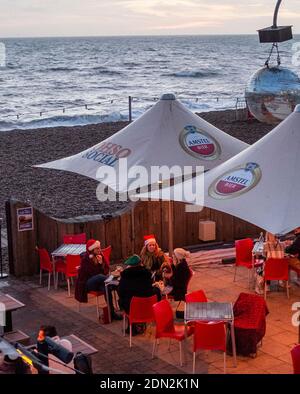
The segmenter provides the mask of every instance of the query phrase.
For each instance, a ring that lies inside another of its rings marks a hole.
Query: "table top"
[[[5,310],[7,311],[11,311],[19,309],[26,306],[24,304],[11,296],[7,294],[0,293],[0,303],[4,304],[5,306]]]
[[[190,303],[186,303],[185,306],[184,317],[185,321],[233,321],[233,312],[232,303],[214,302],[192,302]]]
[[[75,335],[73,334],[66,336],[60,338],[69,340],[72,344],[72,351],[74,354],[75,356],[76,352],[82,352],[83,354],[90,355],[94,354],[98,352],[98,350],[81,339]]]
[[[62,245],[52,252],[52,256],[60,256],[75,255],[79,255],[85,252],[86,252],[86,244],[62,244]]]

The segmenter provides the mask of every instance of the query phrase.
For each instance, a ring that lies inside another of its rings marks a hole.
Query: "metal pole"
[[[2,237],[1,233],[3,218],[0,218],[0,279],[3,279],[7,277],[9,275],[5,273],[3,273],[3,266],[2,249]]]
[[[131,210],[131,233],[132,249],[132,254],[135,254],[135,222],[134,218],[135,206],[133,206]]]
[[[129,122],[132,122],[132,97],[130,96],[128,97],[129,109]]]
[[[282,0],[278,0],[275,8],[273,19],[273,24],[272,28],[277,28],[277,18],[279,10],[280,5]]]
[[[168,243],[169,255],[172,256],[173,251],[174,247],[173,242],[173,203],[172,201],[168,201]]]

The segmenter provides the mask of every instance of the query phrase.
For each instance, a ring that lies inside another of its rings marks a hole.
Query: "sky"
[[[133,35],[170,35],[193,34],[257,34],[255,30],[272,25],[274,10],[277,0],[240,0],[236,1],[226,0],[88,0],[0,0],[0,37],[32,37],[55,36],[98,36]],[[300,0],[283,0],[279,12],[278,25],[293,25],[293,33],[300,33]]]

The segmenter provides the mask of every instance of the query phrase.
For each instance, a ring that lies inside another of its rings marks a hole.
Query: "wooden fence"
[[[17,201],[11,200],[6,205],[7,211],[9,251],[9,261],[10,273],[16,276],[32,275],[38,273],[38,257],[35,251],[35,246],[44,247],[51,253],[55,249],[62,244],[63,235],[67,234],[86,233],[87,239],[92,238],[99,239],[104,246],[112,245],[112,260],[117,263],[133,253],[139,253],[143,245],[143,235],[154,233],[158,242],[164,250],[168,250],[169,242],[169,203],[162,201],[133,203],[123,210],[115,213],[108,219],[100,215],[94,216],[86,216],[68,219],[59,219],[48,216],[36,209],[33,209],[34,217],[34,230],[19,232],[17,226],[17,209],[29,206]],[[173,226],[172,230],[174,247],[192,246],[201,243],[198,238],[199,226],[199,220],[212,220],[216,222],[216,240],[227,242],[246,237],[256,237],[262,229],[242,220],[221,212],[206,208],[199,212],[185,212],[185,203],[172,202],[172,216]]]

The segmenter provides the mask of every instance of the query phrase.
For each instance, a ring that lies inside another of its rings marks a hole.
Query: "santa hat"
[[[91,239],[89,240],[88,240],[86,244],[86,248],[87,252],[92,252],[94,249],[102,247],[101,246],[100,241],[92,239]],[[91,258],[94,256],[91,254],[88,256]]]
[[[150,243],[154,243],[152,242],[156,243],[156,240],[154,235],[152,234],[150,235],[148,235],[144,236],[144,244],[145,246],[149,244]]]

